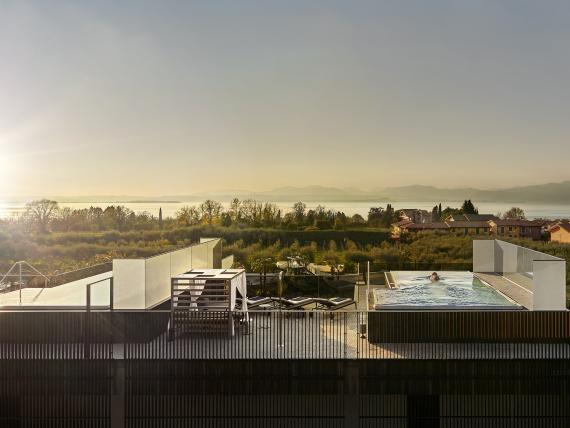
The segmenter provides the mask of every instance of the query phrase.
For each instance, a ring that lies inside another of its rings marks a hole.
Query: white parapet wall
[[[113,259],[113,307],[116,309],[145,309],[145,269],[146,261],[143,259]]]
[[[151,308],[170,298],[170,286],[172,277],[196,268],[201,269],[221,268],[221,239],[208,239],[198,244],[145,259],[113,259],[113,309],[144,309]]]
[[[473,272],[499,275],[517,286],[523,288],[532,295],[532,310],[566,310],[566,260],[500,240],[473,240]]]
[[[534,285],[533,298],[533,310],[566,310],[566,261],[562,260],[535,260],[533,263],[533,281]]]
[[[233,267],[234,263],[234,255],[229,255],[222,259],[221,267],[224,269],[230,269]]]
[[[495,272],[495,240],[473,240],[473,272],[486,273],[491,273]]]

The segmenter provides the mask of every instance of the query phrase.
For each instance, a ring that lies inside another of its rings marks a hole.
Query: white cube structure
[[[525,289],[531,296],[531,310],[566,310],[566,260],[557,257],[499,240],[473,240],[473,273],[496,274],[509,281],[514,285]]]

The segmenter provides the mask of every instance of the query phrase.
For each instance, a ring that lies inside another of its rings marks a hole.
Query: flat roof
[[[91,286],[91,307],[108,307],[110,304],[110,281],[105,280],[112,278],[112,271],[107,272],[85,278],[50,288],[23,288],[21,291],[21,304],[20,301],[20,290],[17,290],[0,294],[0,308],[24,308],[28,307],[59,308],[76,308],[86,307],[86,284],[102,281]]]

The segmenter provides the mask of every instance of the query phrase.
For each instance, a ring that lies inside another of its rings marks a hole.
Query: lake
[[[480,203],[474,202],[480,213],[488,213],[493,214],[506,211],[514,205],[523,209],[529,219],[540,218],[554,219],[559,218],[570,218],[570,205],[542,204],[518,204],[494,202],[484,202]],[[159,211],[162,207],[164,217],[172,217],[182,207],[188,205],[199,205],[195,202],[181,202],[125,202],[121,203],[99,202],[62,202],[59,206],[75,209],[88,208],[92,206],[105,208],[109,205],[123,205],[138,213],[145,211],[157,217]],[[351,216],[358,213],[365,218],[371,206],[386,206],[386,201],[376,204],[372,202],[306,202],[307,208],[312,209],[319,205],[323,205],[328,209],[333,209]],[[5,218],[16,214],[22,211],[24,207],[23,203],[0,203],[0,217]],[[392,206],[396,209],[407,208],[416,208],[430,211],[436,203],[408,201],[410,202],[392,202]],[[275,202],[275,204],[285,212],[291,210],[294,202]],[[442,202],[443,209],[447,206],[460,207],[463,201]],[[222,203],[226,209],[229,205],[229,202]]]

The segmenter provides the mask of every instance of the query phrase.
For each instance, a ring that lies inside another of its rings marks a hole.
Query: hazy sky
[[[570,179],[570,1],[430,0],[426,1],[179,1],[1,1],[0,10],[0,196],[112,194],[153,195],[192,194],[221,189],[267,190],[277,186],[315,184],[369,188],[420,183],[447,187],[472,186],[490,188]]]

